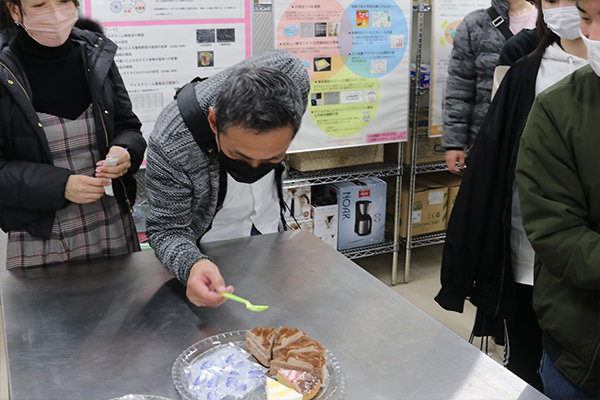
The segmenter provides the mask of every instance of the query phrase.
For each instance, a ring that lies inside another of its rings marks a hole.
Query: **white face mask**
[[[580,36],[584,42],[587,48],[588,61],[590,65],[596,74],[600,77],[600,41],[595,40],[591,40],[586,37],[580,32]]]
[[[571,40],[579,38],[580,22],[580,16],[576,6],[567,6],[561,7],[547,9],[543,9],[543,19],[549,29],[561,38]]]

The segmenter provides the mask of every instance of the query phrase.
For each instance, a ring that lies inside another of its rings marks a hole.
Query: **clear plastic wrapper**
[[[229,343],[216,348],[204,357],[193,363],[184,370],[190,392],[199,400],[244,399],[254,388],[265,384],[265,368],[249,360],[251,354],[233,343]]]

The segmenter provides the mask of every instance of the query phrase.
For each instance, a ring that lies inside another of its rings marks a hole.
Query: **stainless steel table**
[[[353,263],[310,234],[298,231],[209,244],[203,248],[220,266],[227,283],[236,286],[236,293],[272,307],[261,313],[248,312],[240,303],[228,302],[216,309],[192,307],[186,302],[183,287],[164,271],[152,252],[145,252],[119,258],[30,270],[0,272],[11,400],[62,399],[107,399],[131,393],[153,394],[177,398],[171,379],[171,368],[176,357],[190,345],[214,334],[258,326],[285,325],[302,329],[332,351],[342,366],[346,382],[348,399],[541,399],[545,397]]]

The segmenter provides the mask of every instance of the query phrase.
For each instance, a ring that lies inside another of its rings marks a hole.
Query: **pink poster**
[[[106,35],[119,46],[115,60],[129,92],[134,110],[143,123],[142,129],[144,136],[148,137],[160,112],[173,98],[176,89],[195,78],[211,76],[251,55],[252,0],[175,0],[166,2],[155,0],[84,0],[84,15],[102,23]]]

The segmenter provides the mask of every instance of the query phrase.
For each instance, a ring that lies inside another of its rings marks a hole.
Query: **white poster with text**
[[[147,139],[161,110],[173,99],[176,90],[196,77],[209,77],[232,65],[236,64],[251,55],[252,0],[221,0],[217,2],[210,0],[167,1],[153,0],[144,1],[112,0],[86,0],[84,4],[84,14],[102,23],[106,36],[119,46],[115,60],[130,96],[134,111],[143,123],[142,132]]]
[[[275,47],[289,51],[305,63],[311,80],[308,109],[300,131],[288,151],[294,152],[402,141],[407,140],[409,96],[409,49],[411,26],[412,1],[378,0],[278,0],[273,2]]]

